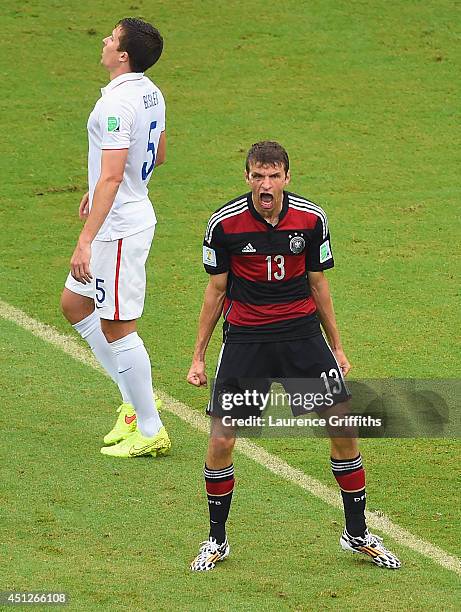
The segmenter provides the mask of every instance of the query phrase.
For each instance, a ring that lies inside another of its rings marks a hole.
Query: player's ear
[[[288,170],[285,177],[285,185],[288,185],[289,181],[290,183],[291,177],[290,170]]]
[[[127,52],[125,51],[124,51],[120,53],[119,60],[122,64],[123,63],[129,62],[129,57]]]
[[[246,183],[249,184],[250,184],[250,180],[249,173],[245,170],[244,174]]]

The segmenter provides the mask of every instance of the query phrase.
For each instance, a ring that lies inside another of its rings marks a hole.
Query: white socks
[[[129,394],[123,381],[119,381],[119,377],[117,371],[117,365],[115,357],[110,345],[107,341],[101,329],[100,319],[95,309],[92,314],[72,326],[89,345],[97,360],[119,387],[122,397],[124,403],[132,403]]]
[[[107,345],[113,350],[117,366],[119,384],[123,384],[127,390],[137,416],[138,428],[143,436],[150,437],[156,435],[163,425],[155,405],[155,400],[152,388],[152,382],[151,365],[149,357],[142,340],[137,333],[134,332]]]
[[[139,431],[146,437],[151,437],[158,433],[162,426],[162,422],[156,409],[154,396],[152,390],[152,379],[150,359],[141,338],[134,332],[112,343],[108,343],[102,331],[97,310],[81,321],[72,326],[89,345],[97,360],[119,387],[124,403],[131,403],[134,407],[137,417]]]

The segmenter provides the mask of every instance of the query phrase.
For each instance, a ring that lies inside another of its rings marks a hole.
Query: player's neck
[[[266,222],[270,224],[275,226],[279,222],[279,218],[282,210],[283,204],[283,198],[281,198],[280,201],[275,204],[273,210],[265,210],[258,206],[253,202],[254,207],[260,216],[263,217]]]
[[[114,79],[123,74],[127,74],[128,73],[133,72],[130,67],[125,64],[123,64],[119,66],[110,71],[109,70],[109,75],[110,81],[114,80]]]

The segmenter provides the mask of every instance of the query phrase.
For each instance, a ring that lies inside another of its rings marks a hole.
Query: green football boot
[[[136,415],[133,406],[129,403],[122,403],[117,410],[118,416],[117,420],[113,428],[109,433],[105,435],[103,440],[105,445],[114,445],[125,439],[136,430]],[[156,409],[160,412],[162,401],[156,398]]]
[[[171,447],[171,442],[164,426],[158,433],[151,437],[144,437],[137,429],[118,444],[101,448],[101,453],[107,455],[115,457],[128,458],[150,455],[154,457],[167,455]]]
[[[112,430],[108,434],[104,436],[104,444],[109,445],[113,445],[125,439],[125,438],[136,430],[136,415],[133,406],[129,403],[123,403],[117,408],[118,417]]]

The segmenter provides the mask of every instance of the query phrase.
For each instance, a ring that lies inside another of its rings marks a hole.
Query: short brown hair
[[[286,174],[289,169],[289,158],[286,151],[278,142],[272,141],[262,141],[252,145],[247,155],[246,162],[246,171],[249,172],[251,163],[258,163],[264,165],[283,165]]]
[[[157,62],[161,55],[163,50],[163,38],[157,29],[149,23],[137,18],[124,18],[118,22],[117,26],[121,27],[120,41],[118,51],[127,51],[129,58],[130,67],[133,72],[143,72],[149,68]]]

